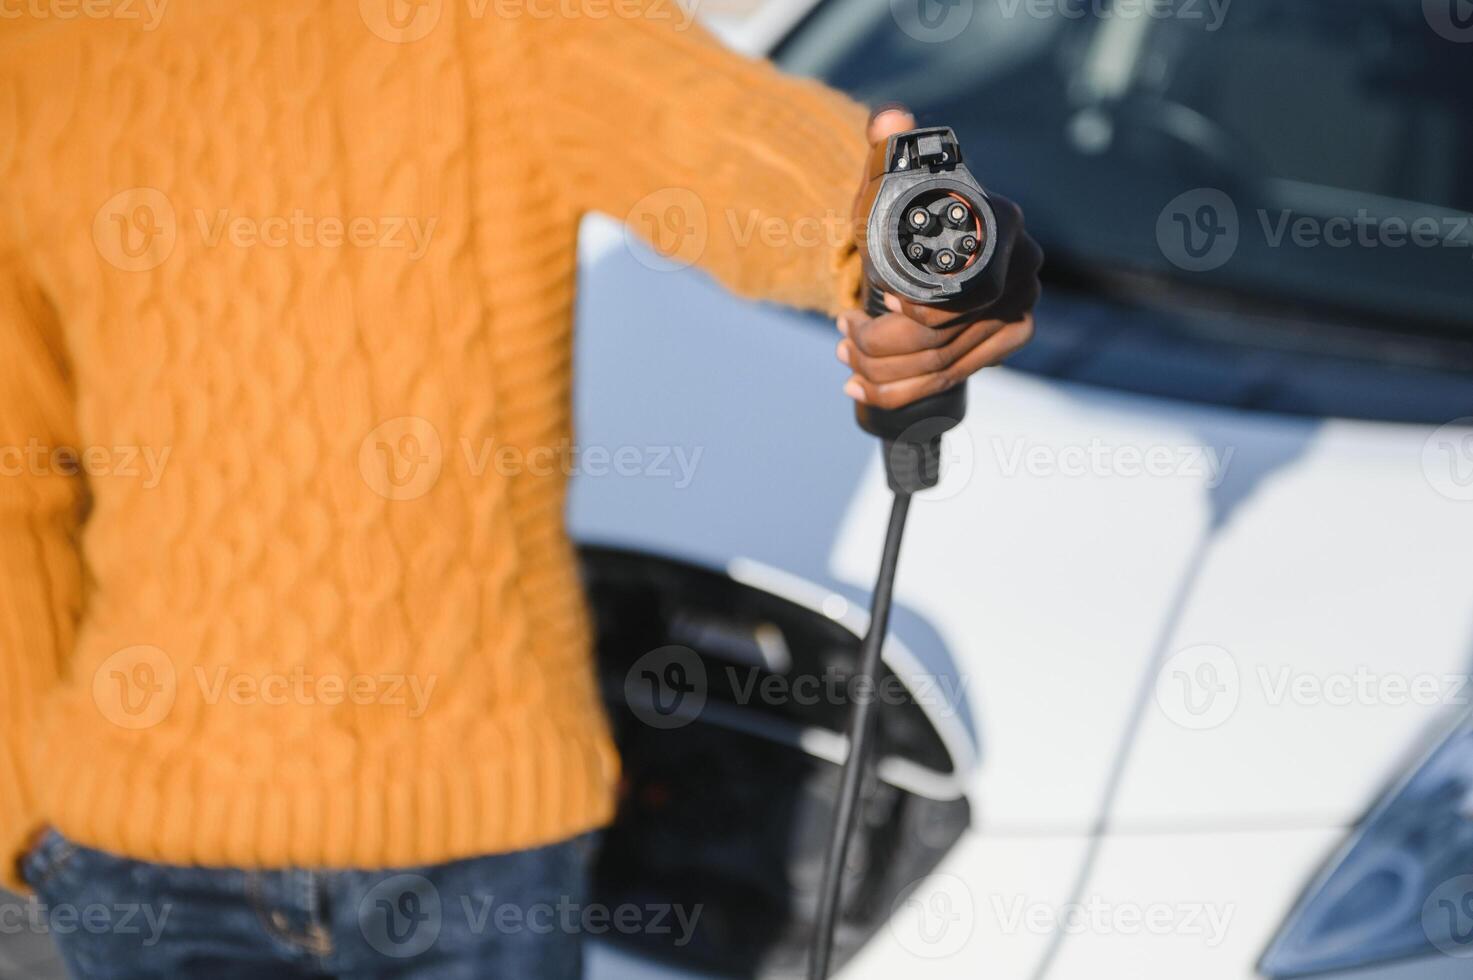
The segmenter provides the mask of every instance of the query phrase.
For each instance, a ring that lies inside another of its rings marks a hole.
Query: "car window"
[[[922,124],[954,125],[974,170],[987,184],[1020,201],[1053,263],[1165,278],[1256,297],[1373,315],[1391,324],[1467,335],[1473,316],[1473,49],[1473,17],[1465,31],[1453,0],[1445,22],[1432,14],[1439,5],[1393,0],[930,0],[826,0],[778,51],[787,68],[820,77],[868,102],[898,99],[916,108]]]

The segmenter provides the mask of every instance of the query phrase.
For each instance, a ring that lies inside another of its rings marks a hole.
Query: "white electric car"
[[[967,421],[947,438],[947,478],[911,510],[887,662],[910,695],[885,705],[881,761],[849,874],[840,949],[844,977],[1013,980],[1296,977],[1420,980],[1473,976],[1473,734],[1466,728],[1473,641],[1473,153],[1473,49],[1434,5],[1370,0],[1065,3],[827,0],[768,6],[733,41],[875,101],[901,99],[928,125],[955,126],[978,178],[1021,202],[1049,257],[1035,343],[1009,366],[974,378]],[[739,301],[603,220],[587,224],[577,372],[581,445],[599,452],[577,476],[570,515],[603,629],[603,666],[629,772],[626,800],[599,872],[602,899],[701,906],[694,935],[639,935],[599,944],[594,978],[800,975],[843,740],[843,696],[799,697],[801,678],[848,676],[879,555],[889,501],[876,444],[854,425],[827,320]]]
[[[973,379],[969,418],[947,438],[946,479],[912,506],[883,677],[877,762],[847,872],[838,950],[842,976],[859,980],[1171,980],[1325,975],[1340,980],[1436,980],[1473,975],[1473,734],[1467,726],[1473,648],[1473,179],[1473,27],[1460,0],[820,0],[773,0],[729,39],[873,100],[902,99],[927,123],[955,126],[978,178],[1019,201],[1050,257],[1035,342],[1009,366]],[[855,426],[827,320],[739,301],[600,218],[586,224],[577,370],[580,450],[570,512],[599,623],[601,668],[628,776],[596,875],[600,904],[662,910],[601,938],[591,952],[593,980],[801,976],[833,801],[854,662],[889,505],[876,444]],[[0,937],[0,975],[59,976],[39,944]]]

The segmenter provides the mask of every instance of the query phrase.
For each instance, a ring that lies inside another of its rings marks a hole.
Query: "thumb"
[[[916,128],[915,116],[905,107],[897,103],[890,103],[876,108],[869,121],[867,133],[869,141],[873,144],[882,142],[893,135]]]

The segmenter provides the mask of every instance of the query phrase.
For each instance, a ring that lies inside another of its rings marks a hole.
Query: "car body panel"
[[[1277,697],[1283,669],[1325,678],[1363,667],[1378,676],[1449,678],[1468,674],[1473,598],[1460,565],[1473,547],[1473,523],[1428,481],[1421,463],[1428,427],[1298,419],[1192,405],[1041,379],[999,369],[974,380],[969,418],[947,441],[952,473],[934,495],[918,498],[904,551],[896,632],[931,671],[960,670],[983,763],[973,784],[984,823],[1002,830],[1047,827],[1064,832],[1091,828],[1128,727],[1139,724],[1114,815],[1132,826],[1227,826],[1281,819],[1300,825],[1348,826],[1467,692],[1450,686],[1436,703],[1336,705]],[[569,525],[579,539],[643,548],[721,568],[747,558],[863,601],[877,561],[888,498],[874,442],[858,431],[839,388],[846,374],[831,354],[837,336],[808,316],[732,299],[698,272],[664,272],[647,266],[619,232],[592,230],[581,307],[599,311],[580,325],[578,436],[584,446],[671,446],[698,460],[690,480],[576,476]],[[1241,690],[1232,716],[1202,730],[1177,724],[1153,695],[1157,669],[1172,653],[1197,644],[1221,644],[1240,662]],[[1168,449],[1180,472],[1132,475],[1123,447]],[[1093,446],[1120,457],[1090,472],[1063,472]],[[1297,778],[1307,761],[1310,751],[1318,774],[1312,786]],[[1216,483],[1208,447],[1224,465]]]
[[[914,508],[901,565],[894,632],[926,671],[950,677],[975,765],[966,782],[976,825],[937,873],[966,883],[979,900],[977,939],[941,962],[919,961],[894,928],[881,932],[846,974],[878,977],[923,967],[927,976],[991,976],[1253,976],[1256,959],[1309,880],[1383,789],[1448,721],[1468,692],[1444,688],[1430,702],[1325,704],[1286,695],[1281,676],[1466,677],[1473,632],[1473,593],[1463,568],[1473,540],[1465,503],[1440,495],[1423,466],[1432,427],[1272,415],[1126,393],[1001,369],[974,378],[965,426],[948,437],[948,480]],[[699,459],[686,478],[577,474],[568,518],[575,538],[679,557],[715,568],[765,567],[863,605],[876,567],[889,499],[874,442],[855,427],[829,325],[811,315],[736,300],[697,270],[671,270],[609,221],[585,223],[577,359],[578,436],[581,446],[677,448]],[[995,896],[1035,896],[1045,905],[1101,895],[1142,906],[1188,896],[1237,908],[1230,934],[1211,949],[1180,936],[1062,934],[1062,941],[988,923]],[[1205,645],[1226,649],[1239,674],[1231,711],[1205,726],[1157,690],[1178,652]],[[1155,477],[1129,471],[1135,453],[1166,447],[1173,465]],[[1442,958],[1379,972],[1387,978],[1438,977]],[[1046,296],[1038,316],[1043,331],[1053,311]],[[1105,463],[1086,462],[1102,446]]]

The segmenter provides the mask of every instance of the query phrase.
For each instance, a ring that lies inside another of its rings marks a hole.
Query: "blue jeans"
[[[22,871],[44,909],[45,921],[72,975],[80,980],[134,980],[138,978],[341,978],[568,980],[581,976],[581,936],[593,835],[537,849],[413,868],[339,871],[296,869],[262,871],[161,865],[133,860],[78,845],[51,831],[22,862]]]

